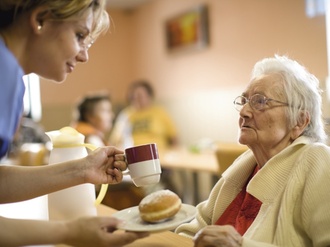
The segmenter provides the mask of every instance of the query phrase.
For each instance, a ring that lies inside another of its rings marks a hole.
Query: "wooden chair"
[[[231,165],[236,158],[248,149],[248,147],[247,146],[236,143],[218,143],[217,146],[216,151],[215,151],[219,167],[220,175]]]
[[[140,202],[145,196],[144,190],[140,187],[136,187],[133,183],[125,182],[124,182],[117,184],[113,185],[109,185],[107,192],[102,202],[102,204],[108,206],[117,210],[120,210],[135,206],[137,206]]]

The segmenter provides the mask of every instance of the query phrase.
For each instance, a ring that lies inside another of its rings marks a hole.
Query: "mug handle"
[[[130,175],[130,173],[129,169],[127,169],[121,172],[123,173],[121,174],[126,175]]]

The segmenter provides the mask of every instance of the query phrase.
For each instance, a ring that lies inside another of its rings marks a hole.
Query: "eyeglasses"
[[[93,38],[91,35],[88,35],[81,43],[80,41],[80,46],[85,50],[87,51],[93,44],[95,40]]]
[[[95,41],[95,40],[91,34],[89,33],[88,35],[84,35],[84,33],[78,33],[73,32],[75,36],[78,40],[79,44],[82,49],[86,51],[92,46]],[[62,20],[58,19],[48,19],[47,21],[59,22],[63,22]]]
[[[241,110],[248,102],[252,109],[257,110],[262,110],[266,108],[267,103],[271,101],[279,103],[286,106],[289,106],[289,104],[284,102],[279,101],[274,99],[268,98],[265,96],[260,94],[256,94],[247,99],[246,97],[242,96],[240,96],[236,97],[233,103],[234,103],[236,110],[241,111]]]

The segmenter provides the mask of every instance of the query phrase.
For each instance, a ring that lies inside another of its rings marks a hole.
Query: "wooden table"
[[[191,239],[181,236],[170,231],[165,231],[163,232],[153,233],[148,237],[141,239],[137,240],[130,244],[124,246],[126,247],[193,247],[193,242]],[[98,215],[101,216],[111,216],[116,210],[101,204],[97,206]],[[67,247],[67,245],[56,245],[56,247]]]
[[[183,202],[189,204],[196,205],[207,198],[212,188],[219,178],[220,174],[219,165],[214,150],[207,150],[196,153],[190,151],[184,147],[177,147],[179,148],[170,149],[159,153],[160,160],[162,168],[170,169],[179,173],[180,181],[179,191],[182,196]]]
[[[125,245],[125,247],[193,247],[193,243],[192,240],[169,231],[164,232],[151,234],[148,238],[140,239],[128,245]]]
[[[203,151],[198,153],[194,153],[183,147],[178,147],[180,148],[170,149],[165,151],[159,154],[162,167],[166,168],[188,170],[196,172],[208,172],[219,176],[219,167],[218,162],[216,158],[215,152],[211,150]]]

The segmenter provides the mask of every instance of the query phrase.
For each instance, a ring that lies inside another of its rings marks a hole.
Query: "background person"
[[[95,94],[86,96],[79,102],[76,108],[76,121],[74,121],[72,125],[77,131],[85,136],[85,142],[92,144],[98,147],[109,145],[107,135],[112,127],[113,116],[114,116],[111,102],[109,94],[100,94]]]
[[[76,111],[76,120],[72,125],[76,130],[85,136],[85,143],[89,143],[99,147],[105,146],[111,144],[107,140],[107,135],[110,131],[112,127],[113,117],[114,116],[109,94],[99,93],[97,94],[91,94],[86,96],[78,103]],[[119,184],[109,186],[106,194],[101,204],[104,204],[115,209],[120,210],[133,206],[137,206],[144,196],[144,193],[142,189],[135,186],[129,176],[124,176],[123,181]],[[97,184],[96,189],[96,193],[99,193],[101,186]]]
[[[110,133],[109,140],[109,142],[116,146],[117,147],[119,147],[123,149],[134,146],[134,142],[132,136],[132,128],[131,124],[129,120],[130,115],[134,110],[133,102],[131,101],[131,97],[129,96],[127,98],[128,105],[123,109],[119,112],[115,118],[113,127]]]
[[[139,145],[150,142],[155,142],[160,152],[178,144],[177,131],[174,123],[170,116],[163,107],[160,106],[155,103],[155,93],[151,84],[147,81],[141,80],[133,83],[130,88],[130,95],[133,108],[129,115],[129,120],[132,130],[132,136],[134,145]]]
[[[167,149],[175,146],[178,144],[177,131],[174,123],[170,116],[164,108],[155,103],[155,94],[151,83],[145,80],[136,80],[130,86],[128,92],[128,98],[129,106],[122,110],[119,114],[119,116],[115,122],[113,131],[110,136],[110,140],[116,143],[124,143],[129,144],[131,141],[134,146],[150,143],[156,143],[160,154]],[[161,189],[164,187],[173,191],[178,192],[173,180],[173,175],[172,171],[162,168],[161,183],[160,185],[152,186],[145,188],[147,194],[155,190]],[[125,137],[129,140],[119,140],[115,137]]]
[[[242,154],[224,173],[213,189],[208,199],[197,206],[198,213],[195,219],[190,223],[181,225],[176,229],[177,233],[194,238],[195,247],[218,246],[241,247],[290,246],[317,246],[321,247],[330,246],[330,202],[329,197],[330,189],[330,148],[324,144],[326,137],[322,120],[320,91],[317,78],[295,61],[291,60],[284,56],[262,59],[254,67],[251,80],[244,92],[235,99],[234,103],[239,113],[240,143],[248,146],[250,150]]]
[[[110,142],[116,144],[128,143],[123,148],[129,147],[129,145],[139,145],[151,142],[157,143],[158,149],[163,150],[178,144],[177,131],[174,122],[164,108],[155,103],[155,95],[153,87],[148,81],[142,80],[138,80],[131,84],[128,90],[128,96],[127,96],[129,105],[120,112],[116,118],[113,130],[111,131]],[[119,140],[124,138],[132,139],[130,140]]]
[[[2,89],[0,93],[0,105],[5,106],[0,108],[0,158],[5,155],[18,127],[23,109],[24,83],[22,78],[24,74],[35,73],[43,77],[59,82],[64,80],[68,73],[72,72],[77,64],[88,60],[88,48],[101,32],[106,30],[109,22],[104,0],[76,0],[72,1],[60,0],[1,0],[0,6],[0,80]],[[29,199],[83,183],[102,184],[107,183],[112,184],[120,182],[122,178],[121,170],[127,169],[123,157],[123,152],[113,147],[102,147],[93,152],[85,158],[66,162],[50,166],[43,166],[32,168],[17,166],[0,166],[0,203],[10,203]],[[143,233],[123,232],[116,234],[112,234],[116,229],[118,223],[116,219],[108,217],[89,217],[66,221],[57,221],[19,220],[0,217],[0,246],[19,246],[63,243],[73,246],[122,246],[147,235]]]

